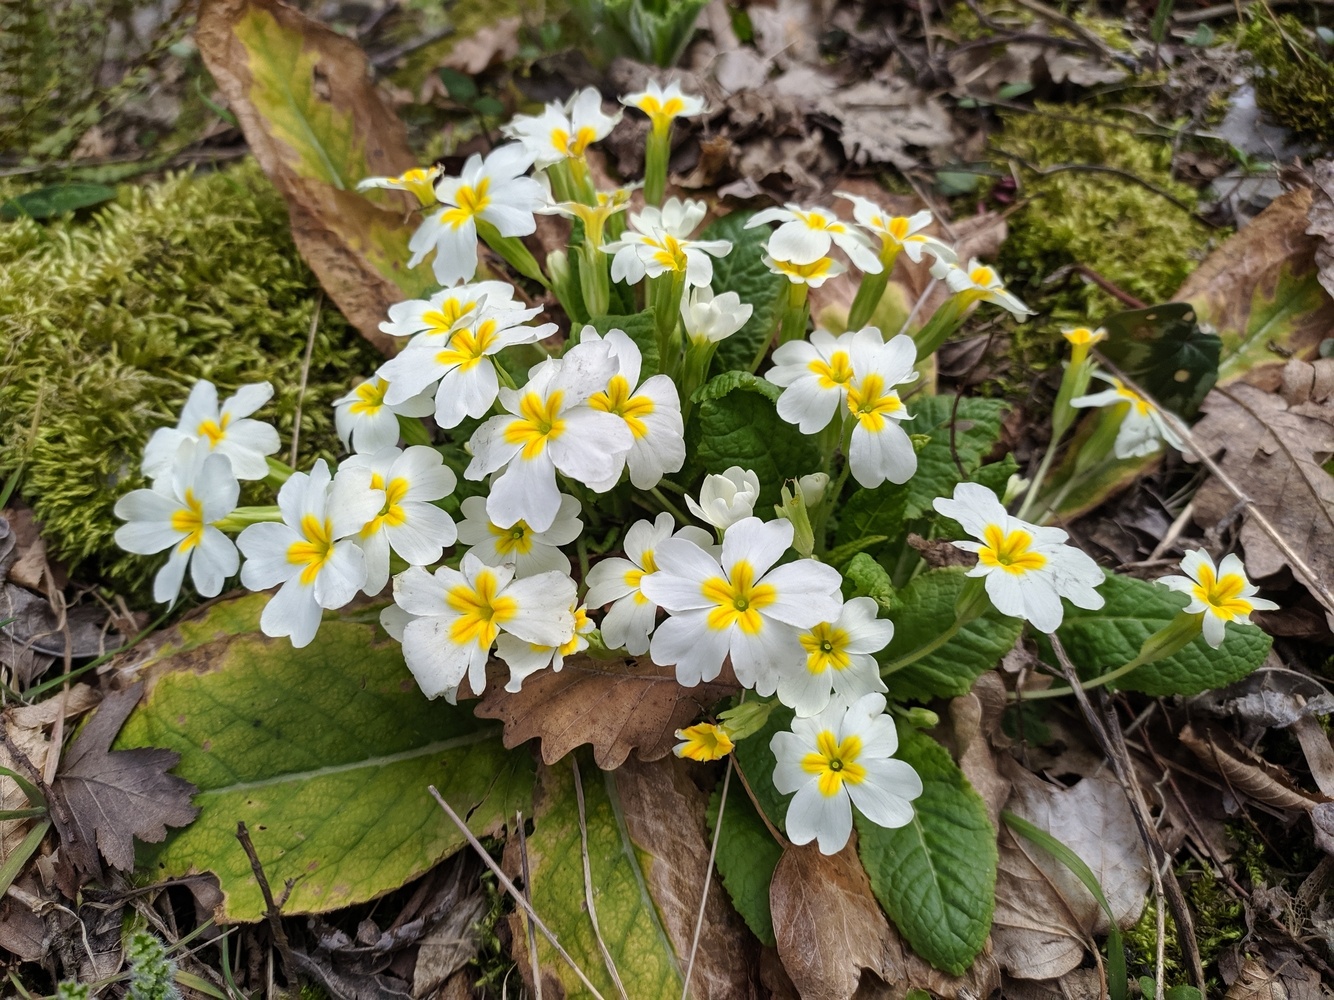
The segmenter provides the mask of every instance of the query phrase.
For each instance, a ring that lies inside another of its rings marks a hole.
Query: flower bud
[[[701,486],[699,501],[687,496],[686,501],[689,509],[695,516],[721,530],[725,530],[736,522],[753,515],[754,507],[760,492],[758,476],[752,471],[734,465],[721,474],[708,475]]]
[[[759,731],[766,725],[771,713],[779,703],[774,699],[743,702],[720,713],[719,718],[723,725],[722,727],[733,741],[743,739]]]

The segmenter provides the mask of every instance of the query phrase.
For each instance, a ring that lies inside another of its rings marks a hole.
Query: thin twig
[[[542,1000],[542,988],[539,962],[537,951],[536,931],[533,920],[525,912],[525,925],[535,1000]],[[521,874],[524,882],[523,891],[531,906],[531,879],[524,827],[523,813],[516,811],[516,833],[519,849]]]
[[[775,827],[765,812],[749,783],[740,764],[735,763],[735,772],[757,813],[773,838],[784,850],[788,849],[791,845],[784,835]]]
[[[297,399],[288,464],[296,468],[301,424],[302,410],[307,387],[314,342],[321,316],[324,296],[322,291],[317,294],[310,325],[302,366]]]
[[[601,934],[595,907],[588,845],[585,803],[581,777],[577,759],[572,756],[571,761],[574,779],[580,831],[582,866],[586,905],[595,940],[602,955],[605,965],[622,1000],[629,1000],[613,958]]]
[[[1193,499],[1183,507],[1181,512],[1174,520],[1163,537],[1152,551],[1146,561],[1151,562],[1160,558],[1176,541],[1193,515],[1195,503]]]
[[[265,903],[265,912],[272,936],[283,960],[285,969],[289,975],[295,974],[296,966],[286,934],[281,922],[279,907],[275,902],[270,886],[244,821],[238,821],[236,835],[249,860],[252,871],[257,881]]]
[[[715,821],[713,834],[703,887],[691,944],[687,966],[682,989],[681,1000],[687,1000],[698,946],[702,932],[711,880],[716,858],[716,853],[722,828],[724,814],[734,762],[734,755],[729,754],[720,796],[718,811]]]
[[[449,818],[458,828],[469,844],[500,883],[533,922],[536,927],[547,939],[557,953],[568,965],[596,1000],[606,1000],[537,914],[532,906],[511,880],[496,863],[455,811],[432,784],[428,790]]]
[[[1090,47],[1114,63],[1121,63],[1124,57],[1116,51],[1095,33],[1075,20],[1037,0],[1014,0],[1018,5],[1027,9],[1042,18],[1074,34]]]

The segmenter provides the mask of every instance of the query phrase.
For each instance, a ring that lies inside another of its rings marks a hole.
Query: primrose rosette
[[[171,605],[189,578],[200,597],[219,595],[229,578],[270,595],[260,626],[300,648],[313,642],[328,612],[369,594],[425,698],[520,697],[554,674],[598,661],[657,676],[696,702],[678,732],[677,756],[741,775],[750,802],[779,843],[842,852],[855,829],[876,896],[911,944],[942,969],[964,969],[987,939],[996,831],[954,761],[923,731],[938,718],[924,703],[964,693],[1028,632],[1043,657],[1053,634],[1077,657],[1084,686],[1187,693],[1235,679],[1257,666],[1266,642],[1249,615],[1267,609],[1237,556],[1191,552],[1162,586],[1106,573],[1054,520],[1070,476],[1101,463],[1180,446],[1179,421],[1132,385],[1093,366],[1102,331],[1073,329],[1048,454],[1031,480],[1019,480],[1012,459],[985,463],[1000,438],[1000,403],[938,396],[930,356],[980,309],[1030,315],[991,266],[959,255],[938,237],[929,211],[900,217],[862,196],[840,195],[832,206],[791,204],[709,223],[704,202],[667,195],[667,150],[676,120],[706,113],[703,99],[655,82],[611,111],[592,88],[505,125],[506,143],[467,159],[457,177],[434,165],[359,185],[411,192],[421,216],[405,266],[430,266],[439,290],[392,306],[381,325],[399,349],[333,405],[346,459],[295,470],[278,460],[279,434],[259,416],[273,390],[266,384],[236,386],[229,397],[200,381],[175,425],[154,434],[141,463],[154,484],[120,499],[118,543],[129,552],[165,555],[153,595]],[[981,915],[945,950],[900,881],[876,867],[900,834],[921,848],[901,855],[908,875],[937,881]],[[599,191],[586,154],[625,117],[648,116],[644,184]],[[892,331],[869,326],[893,277],[911,270],[918,286],[935,281],[939,306]],[[942,814],[961,818],[992,837],[961,867],[934,856]],[[835,278],[855,288],[847,323],[812,330],[809,290]],[[1078,413],[1098,408],[1097,429],[1058,477],[1052,460]],[[569,223],[570,246],[538,258],[525,242],[541,213]],[[907,540],[910,532],[952,544],[966,568],[929,566]],[[237,506],[244,479],[276,488],[273,506]],[[1063,679],[1012,695],[1040,699],[1070,693]],[[1133,643],[1114,663],[1091,654]]]

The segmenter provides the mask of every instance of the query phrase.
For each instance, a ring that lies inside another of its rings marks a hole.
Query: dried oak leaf
[[[379,192],[373,200],[355,191],[356,182],[370,175],[395,175],[417,165],[406,140],[406,128],[378,94],[366,57],[356,43],[276,0],[203,0],[195,34],[201,56],[242,129],[250,149],[287,203],[295,244],[335,304],[365,338],[388,353],[395,341],[378,330],[389,305],[430,289],[430,268],[407,269],[410,200],[394,192]]]
[[[1311,168],[1311,178],[1314,186],[1312,200],[1307,219],[1306,234],[1319,240],[1314,257],[1320,283],[1330,295],[1334,297],[1334,160],[1319,160]]]
[[[134,837],[153,844],[166,838],[167,827],[182,827],[194,821],[199,810],[189,802],[196,789],[192,783],[167,772],[179,762],[178,752],[151,748],[111,751],[110,745],[139,699],[143,685],[139,684],[109,695],[75,740],[52,784],[53,815],[66,855],[79,871],[92,875],[102,874],[100,855],[114,868],[128,872],[134,868]]]
[[[1226,475],[1239,485],[1295,551],[1302,553],[1309,566],[1323,579],[1334,578],[1334,479],[1322,466],[1334,452],[1334,403],[1309,401],[1291,406],[1284,398],[1243,383],[1213,390],[1201,405],[1205,416],[1192,430],[1199,447],[1212,454],[1223,451],[1219,464]],[[1252,577],[1266,577],[1285,567],[1287,561],[1273,540],[1249,519],[1240,533]],[[1236,498],[1219,482],[1212,478],[1196,493],[1195,521],[1205,527],[1213,526],[1233,510]]]
[[[605,771],[619,767],[634,748],[641,760],[655,760],[668,754],[676,742],[675,731],[691,723],[721,699],[740,690],[730,676],[688,689],[678,685],[673,667],[659,667],[646,659],[600,660],[587,656],[566,657],[561,672],[545,671],[528,678],[519,692],[510,692],[490,683],[475,712],[478,717],[503,721],[503,744],[511,749],[534,737],[540,740],[543,762],[552,764],[583,743],[592,743],[597,766]]]

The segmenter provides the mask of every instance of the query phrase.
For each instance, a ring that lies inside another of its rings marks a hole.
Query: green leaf
[[[733,781],[730,787],[721,830],[715,833],[717,840],[716,864],[724,887],[737,911],[762,944],[772,947],[776,945],[769,900],[770,884],[782,851],[738,781]],[[711,832],[717,830],[717,816],[720,793],[716,790],[710,801],[708,819]]]
[[[902,533],[905,523],[909,492],[904,486],[887,483],[874,489],[858,489],[839,507],[836,540],[839,546],[848,545],[866,537],[878,535],[893,539]]]
[[[1103,608],[1094,612],[1066,605],[1065,621],[1057,633],[1084,680],[1132,661],[1146,638],[1170,622],[1188,602],[1187,596],[1135,578],[1109,574],[1098,590],[1106,600]],[[1158,696],[1194,694],[1229,684],[1249,675],[1265,660],[1273,640],[1257,626],[1228,625],[1225,643],[1215,651],[1200,637],[1171,657],[1140,667],[1113,683],[1116,688]]]
[[[953,697],[968,693],[977,677],[994,667],[1016,642],[1023,628],[1019,620],[1003,616],[992,607],[985,615],[970,622],[946,640],[947,627],[955,620],[954,606],[967,577],[961,567],[935,569],[920,574],[898,593],[892,616],[896,631],[888,647],[877,656],[881,663],[889,666],[929,644],[940,643],[930,653],[884,676],[892,699],[925,701],[937,697]]]
[[[626,333],[640,349],[642,358],[641,373],[641,381],[660,372],[660,359],[653,314],[650,309],[639,313],[626,315],[608,315],[593,317],[588,322],[603,336],[612,329],[619,329]]]
[[[701,399],[686,435],[688,460],[686,481],[692,481],[705,473],[720,473],[734,465],[754,470],[762,486],[757,509],[779,502],[781,485],[785,480],[798,478],[819,468],[820,456],[818,442],[778,416],[767,382],[740,371],[719,376],[701,389]],[[733,384],[714,397],[715,385]]]
[[[405,667],[399,646],[369,622],[327,616],[315,641],[301,650],[256,632],[265,597],[256,595],[214,606],[200,622],[182,628],[179,640],[163,649],[147,668],[158,681],[122,730],[115,747],[155,746],[179,752],[178,774],[197,785],[198,820],[141,853],[141,865],[164,878],[210,869],[219,876],[228,920],[258,920],[264,913],[264,902],[235,835],[238,820],[245,820],[269,881],[279,891],[287,879],[296,880],[285,913],[321,912],[372,899],[421,874],[463,845],[463,838],[425,791],[433,783],[479,835],[498,833],[517,810],[530,811],[532,766],[528,753],[504,750],[498,726],[474,718],[471,707],[426,700]]]
[[[863,552],[855,555],[843,570],[845,589],[850,584],[853,589],[851,596],[868,596],[873,598],[883,611],[891,611],[898,607],[900,602],[890,577],[884,567],[868,554]]]
[[[990,489],[1000,497],[1004,497],[1010,478],[1020,470],[1012,454],[1007,453],[1003,459],[997,462],[987,464],[980,467],[969,476],[970,481],[983,485]]]
[[[931,512],[934,499],[951,495],[955,485],[975,472],[1000,439],[1002,415],[1006,407],[1002,401],[982,398],[960,398],[956,411],[954,396],[918,396],[907,403],[914,418],[902,425],[909,434],[928,434],[931,440],[918,452],[918,470],[904,487],[907,493],[905,518],[914,519]]]
[[[457,70],[447,67],[442,67],[437,70],[437,75],[445,87],[451,99],[466,106],[472,104],[478,95],[478,88],[472,77]]]
[[[1195,415],[1204,397],[1217,380],[1222,343],[1218,334],[1201,330],[1194,306],[1187,303],[1170,303],[1116,314],[1103,321],[1110,337],[1097,348],[1124,373],[1165,407],[1188,420]]]
[[[114,188],[101,184],[79,183],[67,183],[47,186],[21,194],[0,204],[0,220],[11,222],[23,218],[43,220],[106,202],[115,198],[116,192]]]
[[[599,928],[628,995],[636,1000],[679,1000],[683,969],[672,948],[647,884],[645,869],[656,861],[630,838],[617,791],[617,772],[602,772],[586,764],[580,768],[584,796],[589,868]],[[617,994],[586,911],[579,811],[573,777],[578,756],[540,771],[533,832],[527,839],[532,905],[578,965],[606,998]],[[543,938],[538,936],[538,954],[545,979],[558,979],[566,996],[588,996],[587,990]]]
[[[792,709],[779,705],[772,710],[766,723],[761,730],[737,743],[735,751],[735,765],[744,774],[745,782],[759,807],[777,830],[785,832],[785,817],[791,796],[778,792],[772,781],[775,760],[769,744],[774,734],[790,729],[795,714]]]
[[[748,370],[761,344],[774,335],[786,290],[786,280],[770,271],[761,258],[771,227],[761,226],[746,231],[744,225],[754,213],[736,212],[711,222],[700,235],[701,239],[725,239],[732,242],[733,250],[724,258],[715,260],[712,283],[715,294],[731,291],[738,293],[742,302],[752,305],[753,311],[750,319],[740,330],[720,343],[714,358],[713,371],[722,372],[734,369]]]
[[[776,402],[783,390],[769,381],[745,371],[735,370],[715,376],[695,391],[691,400],[697,403],[719,399],[739,389],[763,395],[771,401]]]
[[[996,832],[989,820],[985,805],[943,747],[916,729],[900,724],[898,757],[914,767],[923,780],[924,794],[914,801],[914,821],[900,829],[885,829],[854,812],[859,853],[875,895],[904,938],[919,955],[937,968],[957,976],[966,971],[987,940],[993,912],[997,862]]]

